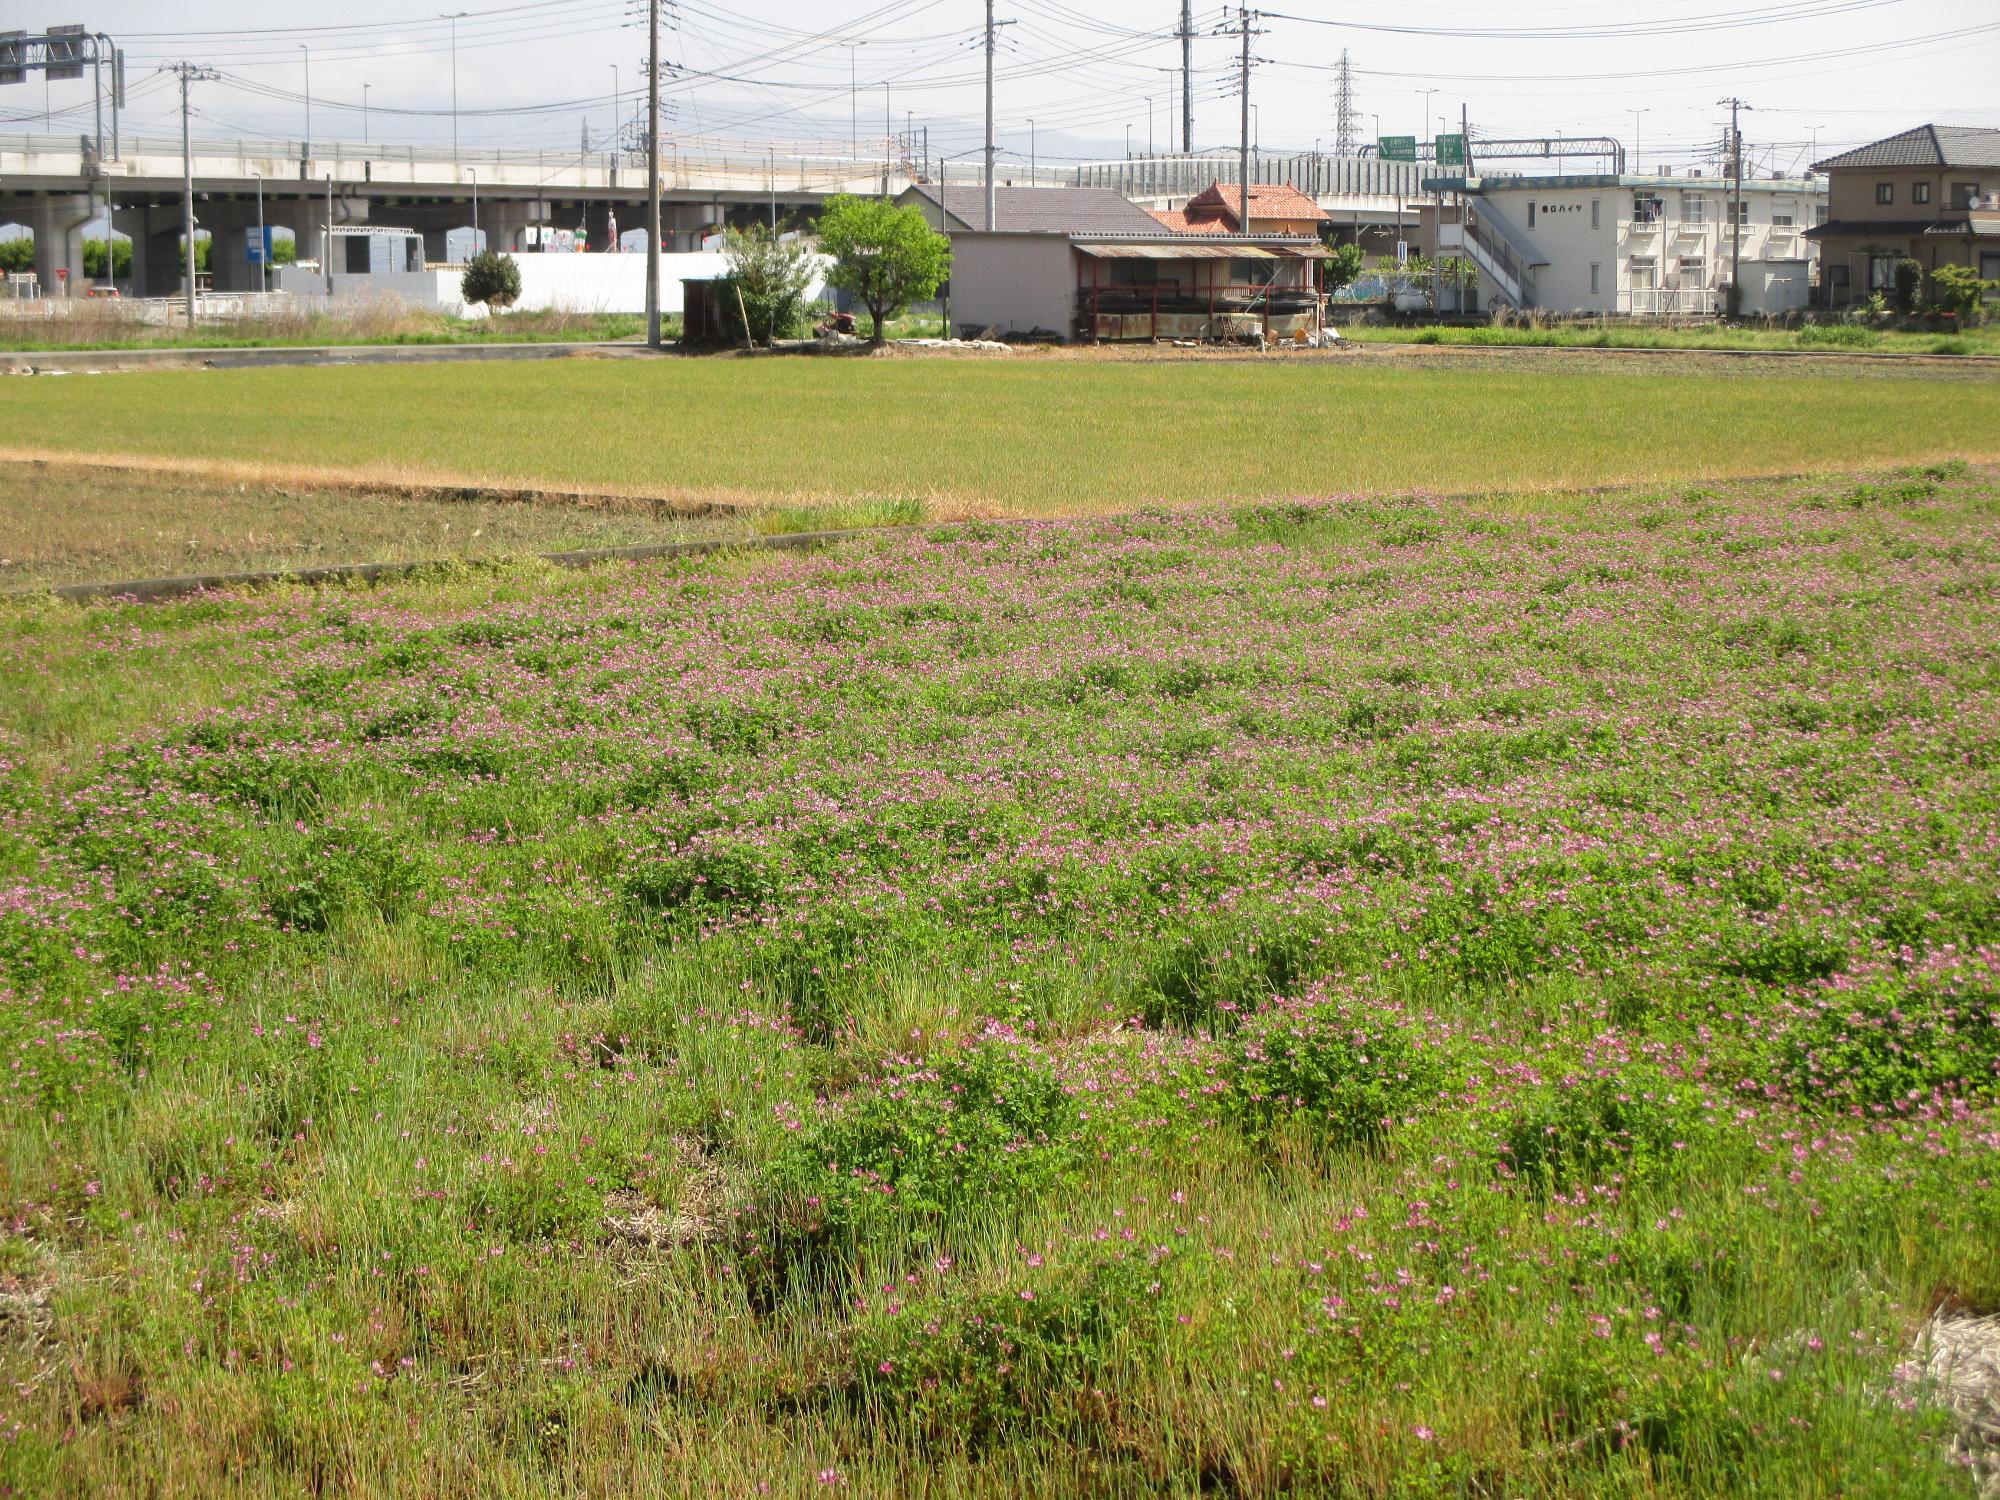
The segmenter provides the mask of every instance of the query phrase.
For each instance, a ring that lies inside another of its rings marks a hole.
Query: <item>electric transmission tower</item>
[[[1337,70],[1335,149],[1338,156],[1349,156],[1355,154],[1359,141],[1359,114],[1355,104],[1351,65],[1348,50],[1342,49]]]

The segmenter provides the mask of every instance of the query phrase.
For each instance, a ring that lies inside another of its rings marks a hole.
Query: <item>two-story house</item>
[[[1809,233],[1820,246],[1821,305],[1835,309],[1866,301],[1873,293],[1893,294],[1895,262],[1908,257],[1919,261],[1928,275],[1946,264],[1969,266],[1986,279],[2000,280],[2000,129],[1926,124],[1814,164],[1829,180],[1829,220]]]

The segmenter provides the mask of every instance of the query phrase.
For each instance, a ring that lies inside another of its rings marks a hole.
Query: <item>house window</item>
[[[1657,261],[1652,257],[1633,257],[1630,262],[1630,285],[1634,291],[1650,291],[1657,288]]]
[[[1115,259],[1110,264],[1109,283],[1114,286],[1153,286],[1159,283],[1159,262],[1148,259]]]
[[[1229,262],[1229,276],[1231,284],[1257,286],[1269,285],[1273,280],[1276,267],[1274,261],[1258,259],[1239,259]]]
[[[1530,230],[1536,227],[1537,215],[1537,205],[1531,201],[1527,206],[1527,226]]]
[[[1656,224],[1664,217],[1664,204],[1662,198],[1655,194],[1635,193],[1633,217],[1634,222],[1640,224]]]
[[[1983,280],[2000,283],[2000,252],[1985,251],[1980,254],[1980,275]],[[1989,297],[2000,295],[2000,291],[1987,293]]]
[[[1815,204],[1812,210],[1812,223],[1816,226],[1821,225],[1827,222],[1828,207],[1824,202]]]
[[[1739,227],[1747,227],[1751,224],[1750,211],[1750,201],[1746,198],[1737,198],[1725,207],[1725,222],[1732,220]]]
[[[1590,205],[1590,227],[1594,232],[1600,229],[1600,200],[1592,199]]]
[[[1774,202],[1771,223],[1774,228],[1790,228],[1795,226],[1795,206],[1790,200],[1779,200]]]
[[[1894,187],[1893,182],[1877,182],[1875,190],[1875,202],[1879,205],[1891,205],[1895,202]]]
[[[1926,181],[1920,181],[1912,184],[1912,203],[1917,204],[1926,204],[1930,202],[1931,194],[1931,184]]]
[[[1600,273],[1601,267],[1600,263],[1590,263],[1589,268],[1589,292],[1594,295],[1600,293]]]
[[[1890,291],[1894,285],[1894,264],[1896,257],[1889,255],[1870,255],[1868,262],[1868,287],[1871,292]]]
[[[1684,225],[1699,226],[1706,224],[1705,199],[1699,192],[1690,192],[1684,191],[1681,195],[1681,215]]]
[[[1981,195],[1979,183],[1957,182],[1952,184],[1952,208],[1957,209],[1970,209]]]
[[[1706,262],[1704,256],[1681,257],[1679,264],[1680,283],[1683,287],[1698,288],[1706,285]]]

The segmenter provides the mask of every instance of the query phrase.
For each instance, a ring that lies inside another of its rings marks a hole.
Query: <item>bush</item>
[[[1970,266],[1947,265],[1940,267],[1933,273],[1932,280],[1938,309],[1954,316],[1963,324],[1970,325],[1981,321],[1984,311],[1983,300],[1986,294],[2000,287],[2000,282],[1982,279]]]
[[[35,270],[35,240],[30,236],[22,236],[17,238],[0,242],[0,273],[25,273]]]
[[[1500,1155],[1503,1171],[1545,1189],[1560,1190],[1613,1172],[1632,1180],[1658,1180],[1679,1174],[1704,1126],[1692,1105],[1682,1102],[1668,1085],[1649,1079],[1614,1076],[1571,1080],[1541,1088],[1516,1111],[1507,1125]]]
[[[1435,1097],[1444,1073],[1439,1057],[1413,1029],[1393,1017],[1355,1011],[1324,1001],[1304,1007],[1276,1007],[1245,1027],[1234,1043],[1238,1104],[1252,1135],[1263,1135],[1292,1119],[1334,1144],[1367,1144],[1377,1141],[1394,1125],[1425,1107]]]
[[[2000,1092],[2000,997],[1989,990],[1962,996],[1908,989],[1894,983],[1876,983],[1857,989],[1827,991],[1816,1003],[1794,1010],[1782,1034],[1779,1073],[1801,1104],[1833,1108],[1923,1106],[1943,1097],[1982,1102]]]
[[[83,245],[83,269],[86,276],[92,279],[104,279],[106,275],[106,254],[105,241],[100,239],[86,239]],[[114,275],[118,277],[129,276],[131,268],[132,246],[128,240],[115,241],[114,260]]]
[[[763,226],[754,226],[747,231],[728,230],[725,252],[730,267],[719,302],[722,321],[736,339],[743,337],[747,317],[749,338],[769,346],[776,338],[797,336],[804,323],[804,295],[815,271],[811,254],[803,241],[779,241]]]
[[[974,1452],[1026,1432],[1053,1432],[1073,1439],[1108,1425],[1114,1410],[1106,1390],[1122,1353],[1144,1347],[1165,1316],[1165,1291],[1174,1263],[1154,1264],[1131,1254],[1104,1257],[1055,1277],[1053,1285],[1021,1291],[951,1292],[919,1301],[859,1326],[851,1350],[860,1391],[885,1425],[902,1425],[927,1446],[963,1444]]]
[[[519,299],[522,289],[520,271],[512,257],[489,250],[481,250],[467,264],[461,279],[461,295],[468,304],[507,308]]]
[[[1893,268],[1894,290],[1897,310],[1905,316],[1916,311],[1920,295],[1924,273],[1922,263],[1913,258],[1905,257],[1897,260]]]

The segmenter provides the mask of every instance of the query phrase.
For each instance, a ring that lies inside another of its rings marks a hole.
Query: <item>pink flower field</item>
[[[1973,1496],[1993,1472],[1911,1356],[1929,1317],[2000,1310],[2000,473],[1949,463],[1858,478],[1535,497],[1353,499],[894,532],[838,547],[556,575],[522,568],[389,585],[0,613],[0,1214],[0,1493],[1318,1496]]]

